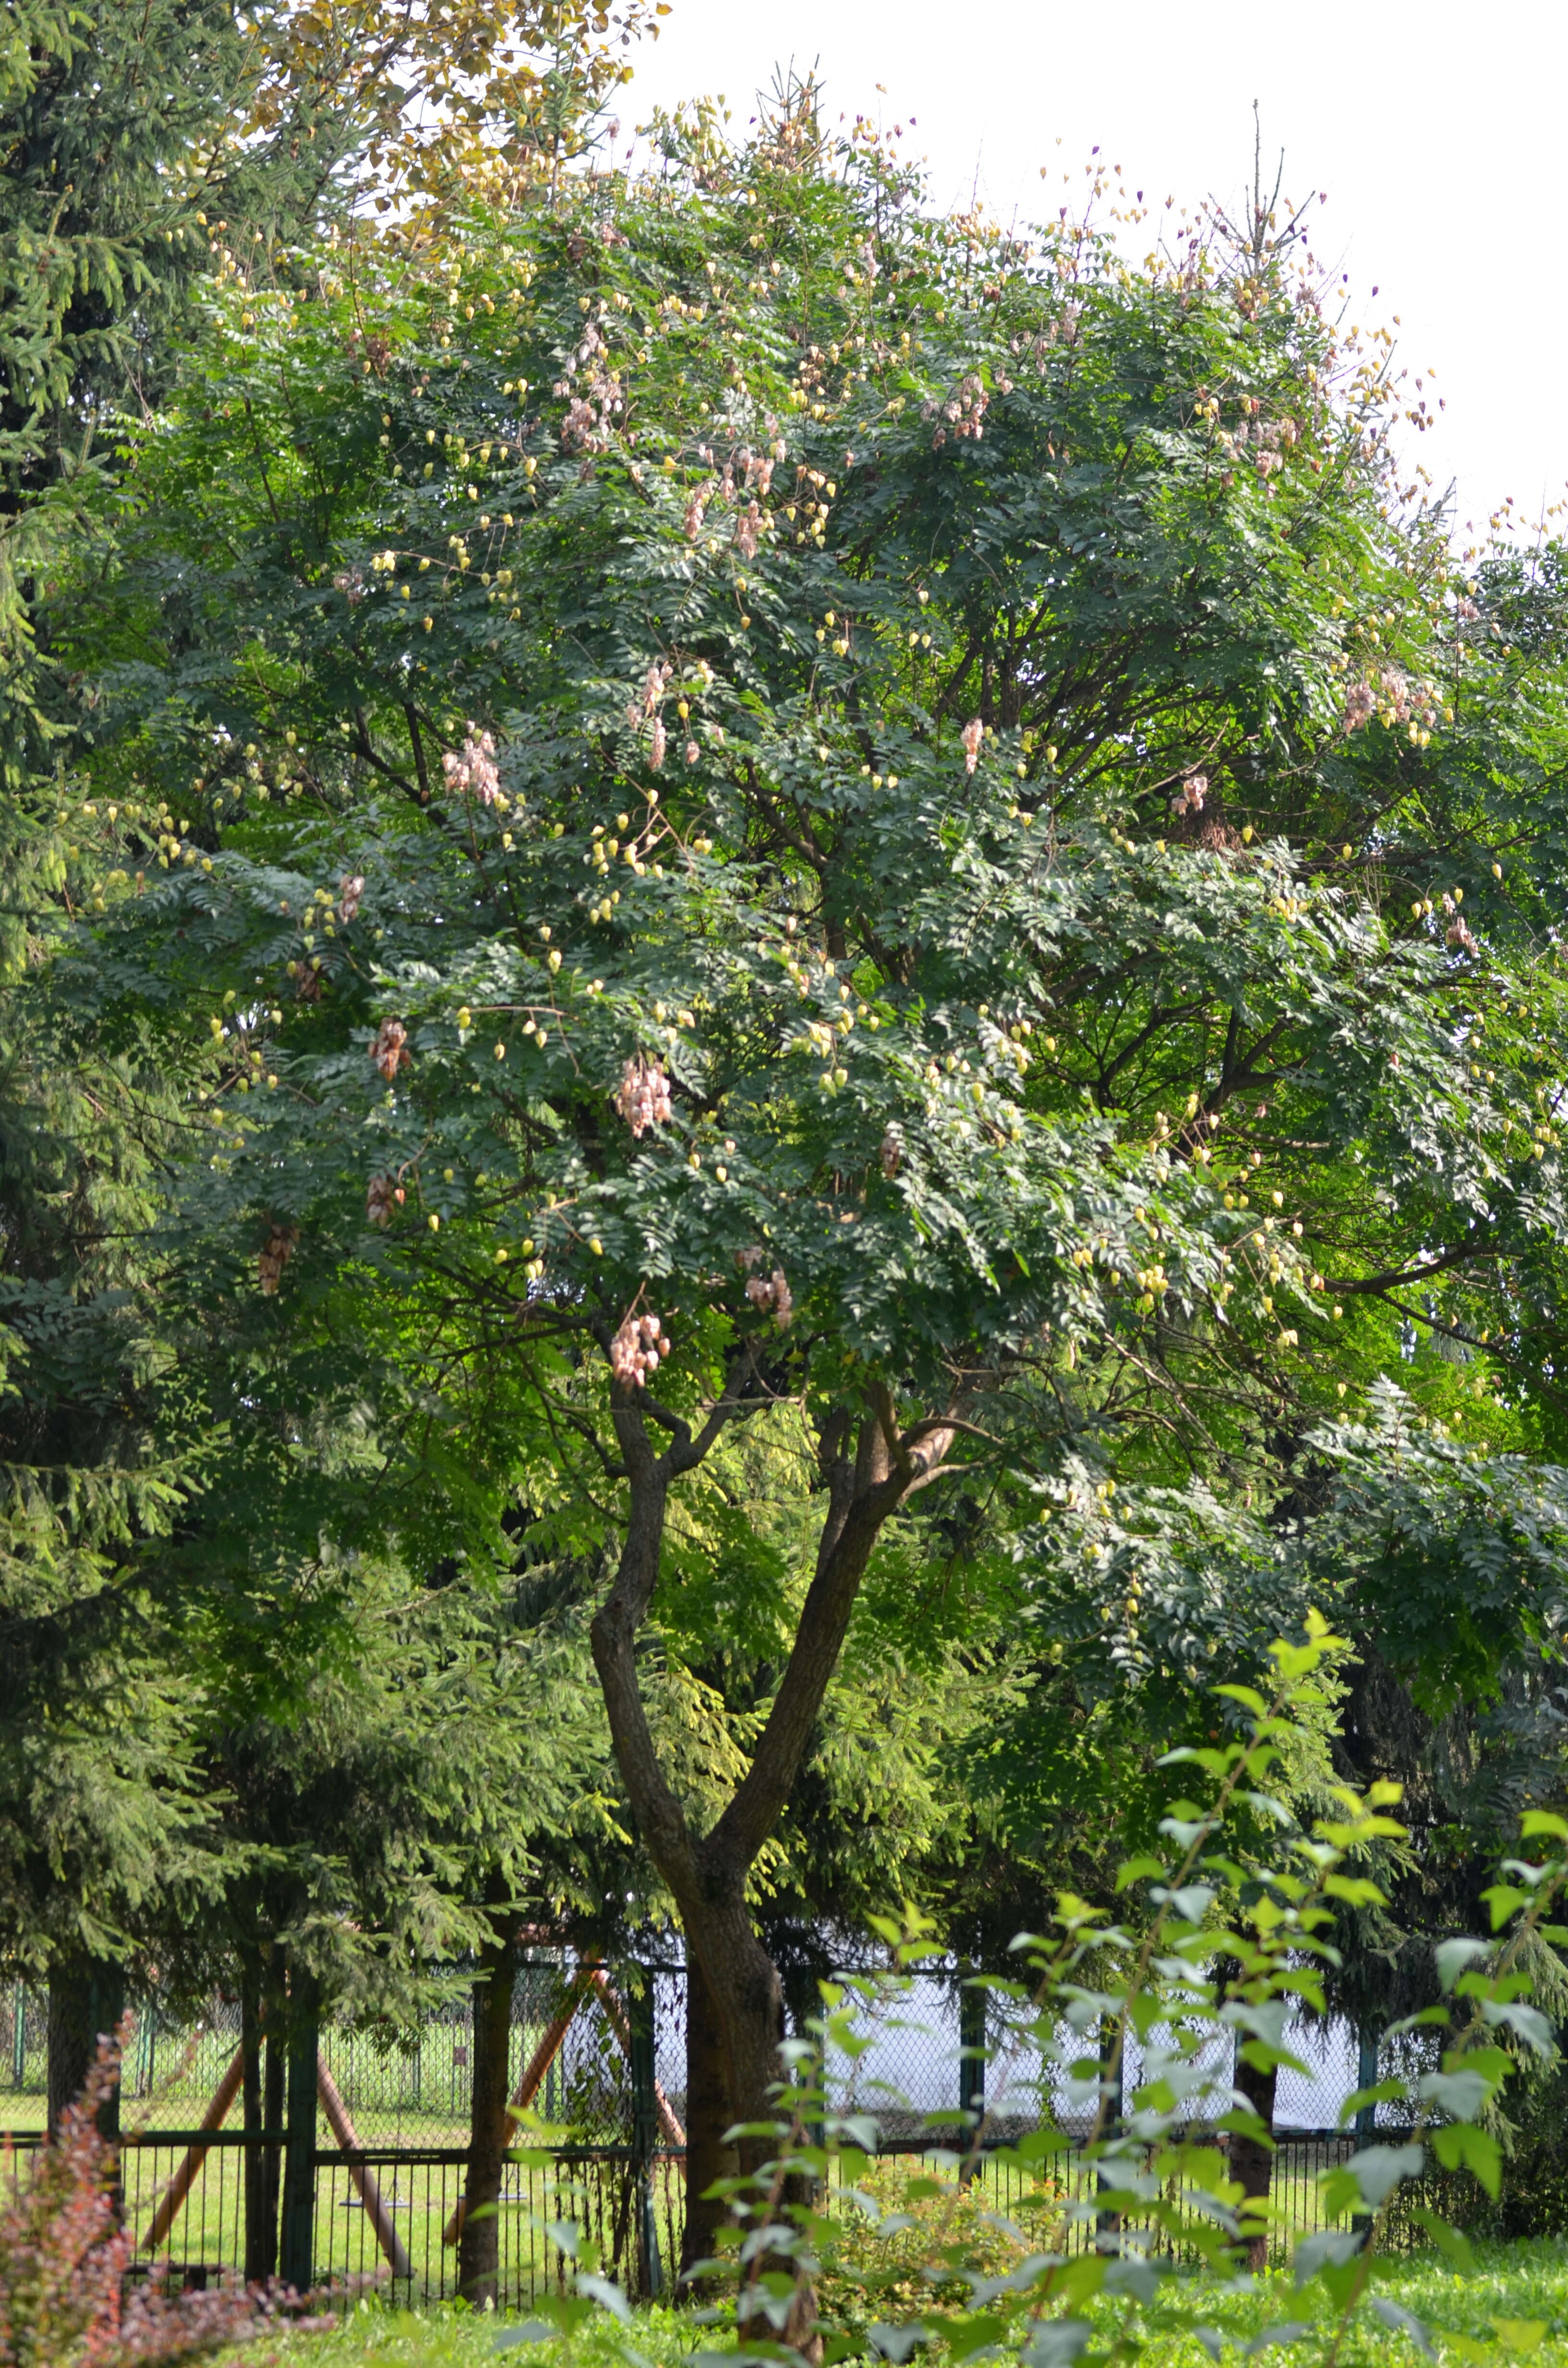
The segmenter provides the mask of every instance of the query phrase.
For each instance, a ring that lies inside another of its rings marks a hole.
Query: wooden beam
[[[600,1967],[592,1970],[591,1978],[600,1996],[607,2016],[630,2063],[631,2042],[630,2021],[624,2005],[607,1973]],[[676,2149],[684,2150],[687,2141],[685,2129],[670,2105],[661,2084],[655,2079],[653,2086],[655,2104],[661,2126],[669,2144]]]
[[[389,2211],[381,2195],[374,2173],[369,2167],[349,2162],[345,2165],[395,2278],[411,2279],[413,2267]],[[336,2142],[346,2152],[358,2151],[359,2144],[355,2126],[326,2063],[324,2052],[318,2052],[317,2082],[321,2101]]]
[[[199,2127],[210,2136],[193,2141],[163,2194],[142,2244],[142,2250],[153,2250],[162,2244],[185,2203],[210,2150],[210,2137],[221,2130],[243,2084],[244,2049],[239,2049],[224,2072]]]

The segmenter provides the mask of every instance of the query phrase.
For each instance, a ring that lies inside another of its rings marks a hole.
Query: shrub
[[[11,2200],[0,2213],[0,2368],[121,2368],[121,2363],[174,2363],[256,2337],[272,2315],[268,2297],[233,2286],[211,2293],[170,2294],[156,2271],[142,2283],[129,2283],[135,2240],[120,2212],[117,2149],[99,2129],[100,2111],[118,2085],[122,2034],[103,2039],[79,2100],[65,2112],[53,2140],[38,2150],[28,2180],[8,2143],[4,2166]]]
[[[950,2177],[936,2176],[926,2166],[882,2162],[868,2166],[837,2201],[822,2237],[815,2294],[823,2318],[846,2332],[864,2337],[872,2323],[939,2318],[970,2302],[971,2276],[1001,2280],[1013,2276],[1051,2235],[1062,2207],[1063,2189],[1047,2171],[1002,2215],[983,2177],[955,2187]]]
[[[872,2117],[835,2112],[829,2065],[867,2052],[850,1998],[877,1981],[824,1985],[824,2012],[806,2037],[784,2044],[791,2075],[776,2094],[778,2156],[762,2171],[721,2183],[733,2215],[703,2274],[709,2317],[733,2325],[740,2361],[824,2367],[870,2352],[900,2367],[923,2350],[935,2368],[969,2368],[1010,2356],[1025,2368],[1108,2368],[1167,2338],[1187,2360],[1226,2351],[1221,2321],[1254,2311],[1253,2260],[1271,2236],[1290,2237],[1288,2205],[1232,2171],[1237,2140],[1267,2155],[1273,2141],[1241,2078],[1212,2047],[1216,2025],[1232,2037],[1240,2066],[1260,2075],[1294,2063],[1284,2032],[1298,2001],[1321,2011],[1337,1916],[1382,1898],[1362,1868],[1374,1844],[1403,1834],[1386,1812],[1396,1788],[1335,1792],[1333,1813],[1304,1828],[1290,1806],[1288,1776],[1329,1699],[1323,1683],[1342,1646],[1313,1614],[1305,1645],[1276,1645],[1273,1701],[1238,1685],[1217,1688],[1231,1720],[1229,1740],[1166,1755],[1190,1773],[1200,1798],[1173,1801],[1160,1829],[1166,1847],[1119,1870],[1126,1920],[1063,1894],[1049,1932],[1017,1942],[1021,1979],[986,1979],[1011,2032],[1074,2097],[1086,2135],[1072,2139],[1064,2120],[991,2147],[984,2115],[931,2115],[931,2147],[913,2177],[877,2166]],[[1419,2227],[1456,2270],[1450,2305],[1470,2313],[1474,2259],[1465,2235],[1434,2209],[1463,2188],[1499,2195],[1498,2098],[1519,2056],[1549,2056],[1551,2026],[1527,1998],[1529,1964],[1568,1936],[1550,1917],[1568,1883],[1568,1819],[1530,1810],[1520,1839],[1547,1849],[1509,1860],[1485,1896],[1492,1936],[1444,1940],[1435,1952],[1443,2001],[1392,2027],[1414,2067],[1346,2099],[1340,2123],[1381,2102],[1401,2108],[1399,2121],[1321,2177],[1322,2226],[1292,2242],[1290,2317],[1249,2336],[1248,2352],[1282,2341],[1329,2368],[1403,2337],[1431,2351],[1430,2332],[1390,2285],[1405,2278],[1394,2248]],[[598,2302],[629,2321],[626,2302],[591,2263],[544,2324],[572,2334]],[[1493,2319],[1503,2351],[1539,2348],[1547,2322]],[[878,1923],[903,1964],[932,1953],[916,1920],[909,1935]],[[1017,2202],[999,2213],[981,2179],[983,2148]],[[1455,2332],[1449,2339],[1465,2358],[1494,2359],[1497,2349]],[[908,1978],[892,1975],[888,2002],[908,2001]]]

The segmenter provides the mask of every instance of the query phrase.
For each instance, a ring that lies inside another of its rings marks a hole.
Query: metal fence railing
[[[645,2197],[652,2209],[653,2287],[667,2292],[678,2263],[684,2220],[684,2160],[665,2152],[642,2164],[628,2149],[557,2149],[547,2157],[509,2160],[498,2207],[498,2281],[503,2308],[526,2308],[548,2292],[564,2290],[566,2260],[546,2231],[569,2219],[595,2244],[605,2272],[635,2288]],[[458,2289],[458,2253],[450,2228],[465,2186],[464,2149],[416,2147],[316,2150],[312,2285],[345,2295],[371,2282],[385,2286],[394,2300],[421,2306],[454,2297]],[[157,2269],[172,2286],[202,2291],[244,2271],[246,2137],[243,2132],[150,2132],[122,2144],[119,2161],[122,2209],[137,2237],[136,2271]],[[0,2182],[14,2194],[27,2180],[43,2140],[41,2132],[13,2134],[0,2157]],[[159,2213],[193,2151],[199,2157],[178,2208],[160,2233]],[[396,2260],[381,2240],[378,2222],[396,2232]],[[367,2172],[376,2181],[376,2210],[369,2208],[363,2190]],[[280,2133],[269,2146],[281,2156]]]
[[[680,2156],[663,2151],[644,2165],[625,2149],[562,2150],[548,2157],[509,2161],[498,2207],[498,2301],[503,2309],[527,2309],[564,2286],[567,2262],[548,2232],[560,2220],[571,2220],[595,2243],[604,2272],[635,2291],[640,2283],[639,2235],[644,2195],[652,2207],[653,2289],[671,2292],[679,2262],[685,2208],[685,2163]],[[458,2252],[448,2237],[463,2191],[466,2156],[460,2148],[319,2149],[316,2155],[312,2283],[344,2296],[374,2283],[401,2303],[422,2307],[454,2297],[458,2288]],[[137,2267],[157,2267],[172,2285],[203,2289],[241,2272],[244,2260],[244,2136],[226,2131],[209,2140],[181,2210],[156,2242],[148,2242],[159,2210],[197,2133],[168,2132],[125,2146],[121,2157],[124,2210],[138,2235]],[[1027,2171],[999,2150],[981,2154],[971,2179],[977,2203],[1026,2229],[1045,2223],[1068,2250],[1087,2249],[1095,2241],[1096,2170],[1075,2141],[1045,2169]],[[1273,2199],[1278,2217],[1269,2254],[1282,2266],[1299,2239],[1325,2225],[1318,2183],[1322,2173],[1346,2159],[1358,2142],[1352,2133],[1326,2130],[1290,2134],[1275,2157]],[[1426,2195],[1412,2192],[1385,2235],[1391,2249],[1407,2249],[1423,2241],[1413,2214]],[[394,2227],[402,2257],[391,2263],[360,2190],[367,2170],[376,2179],[382,2222]],[[34,2132],[13,2141],[0,2173],[10,2184],[25,2180],[41,2138]],[[918,2170],[921,2151],[907,2141],[883,2150],[881,2169]]]
[[[514,2151],[498,2206],[500,2301],[525,2309],[564,2275],[562,2258],[544,2233],[551,2223],[573,2220],[593,2237],[606,2271],[630,2286],[669,2284],[678,2265],[685,2213],[685,1975],[671,1967],[606,1968],[543,1952],[520,1971],[513,1998],[509,2089],[534,2104],[552,2130],[550,2150]],[[295,2144],[309,2148],[314,2194],[309,2275],[322,2284],[385,2278],[399,2299],[420,2304],[449,2298],[458,2283],[453,2216],[463,2193],[472,2077],[472,2001],[458,1992],[414,2032],[392,2033],[336,2019],[319,2029],[319,2094],[312,2133],[295,2121]],[[901,1998],[869,1997],[857,2012],[866,2047],[829,2080],[834,2106],[873,2115],[887,2177],[953,2136],[932,2137],[933,2121],[984,2090],[990,2112],[975,2177],[983,2194],[1009,2217],[1092,2203],[1094,2169],[1082,2160],[1083,2108],[1062,2067],[1033,2034],[1010,2029],[1007,2001],[982,1996],[952,1972],[925,1975]],[[238,2124],[238,2002],[218,1998],[192,2017],[142,2012],[124,2066],[122,2186],[142,2261],[162,2261],[176,2281],[199,2286],[244,2267],[246,2144],[278,2154],[280,2188],[285,2132],[247,2136]],[[1277,2252],[1323,2224],[1319,2177],[1366,2139],[1333,2124],[1339,2101],[1357,2085],[1354,2039],[1323,2029],[1301,2035],[1305,2074],[1282,2089],[1276,2114]],[[0,2021],[0,2123],[14,2133],[6,2169],[21,2180],[42,2135],[47,2069],[44,2001],[14,1986]],[[1044,2123],[1077,2135],[1036,2173],[1007,2158],[1009,2144]],[[1093,2242],[1093,2215],[1080,2210],[1070,2241]],[[1407,2212],[1392,2232],[1395,2242],[1420,2240]]]

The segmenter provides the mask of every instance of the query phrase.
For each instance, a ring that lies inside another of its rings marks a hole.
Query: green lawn
[[[1390,2265],[1376,2288],[1424,2318],[1434,2333],[1437,2361],[1455,2363],[1478,2357],[1450,2340],[1457,2335],[1483,2347],[1481,2356],[1499,2364],[1527,2355],[1542,2368],[1568,2368],[1568,2240],[1477,2248],[1478,2274],[1463,2279],[1431,2258]],[[392,2312],[367,2300],[351,2311],[341,2328],[322,2335],[288,2337],[276,2350],[285,2368],[305,2368],[301,2355],[308,2349],[314,2368],[359,2368],[359,2363],[408,2363],[408,2368],[478,2368],[494,2361],[507,2323],[448,2305],[423,2315]],[[1239,2367],[1246,2342],[1268,2324],[1317,2316],[1311,2303],[1303,2309],[1286,2277],[1274,2275],[1247,2295],[1198,2294],[1202,2319],[1226,2338],[1221,2359]],[[693,2352],[729,2349],[727,2340],[688,2315],[662,2306],[637,2312],[629,2346],[653,2368],[681,2368]],[[1392,2330],[1363,2310],[1340,2356],[1342,2368],[1414,2368],[1423,2356],[1408,2335]],[[1193,2338],[1171,2333],[1162,2311],[1150,2309],[1134,2322],[1148,2346],[1142,2355],[1147,2368],[1210,2368],[1212,2354]],[[617,2368],[625,2356],[611,2320],[603,2317],[569,2345],[572,2368]],[[1264,2354],[1280,2363],[1317,2361],[1320,2348],[1309,2343]],[[510,2368],[556,2351],[552,2344],[535,2354],[531,2346],[501,2354]],[[1101,2322],[1108,2333],[1113,2316],[1107,2310]]]

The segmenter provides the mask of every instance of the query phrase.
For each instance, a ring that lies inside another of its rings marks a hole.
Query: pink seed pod
[[[640,1053],[626,1062],[616,1100],[617,1107],[636,1139],[653,1126],[669,1121],[674,1114],[669,1078],[660,1064]]]
[[[657,1372],[662,1357],[667,1358],[671,1348],[667,1336],[662,1333],[658,1317],[645,1315],[641,1317],[629,1314],[623,1320],[610,1341],[609,1356],[612,1371],[617,1380],[628,1387],[645,1387],[648,1374]]]

